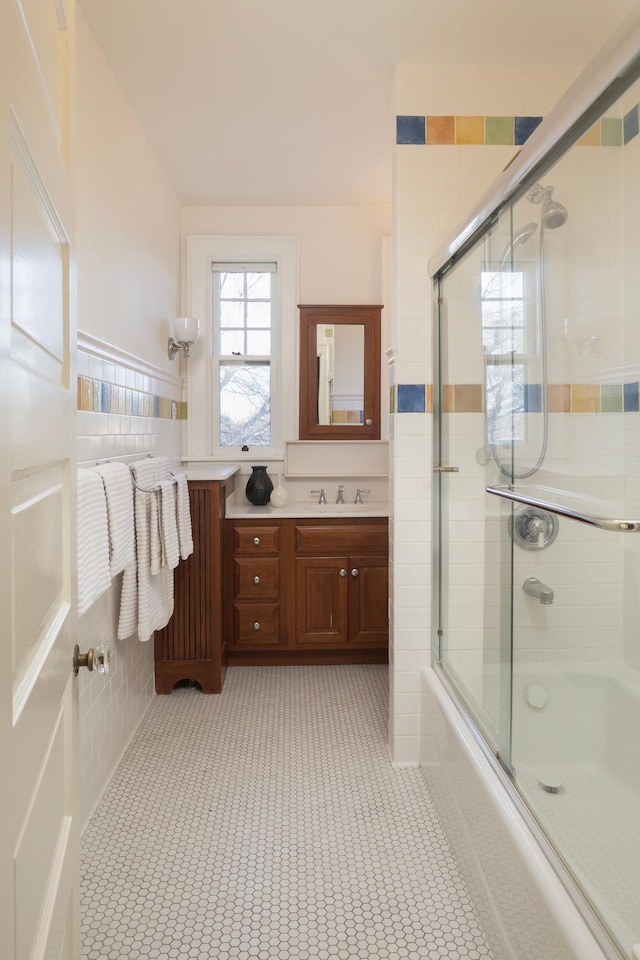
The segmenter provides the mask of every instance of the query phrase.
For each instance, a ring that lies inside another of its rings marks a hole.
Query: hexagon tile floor
[[[84,836],[82,846],[83,957],[87,960],[153,960],[401,960],[490,960],[491,955],[418,768],[392,768],[386,750],[387,668],[378,665],[230,669],[221,696],[207,696],[189,688],[155,699],[112,780]]]

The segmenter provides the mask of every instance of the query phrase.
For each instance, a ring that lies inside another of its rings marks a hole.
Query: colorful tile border
[[[397,115],[396,120],[396,144],[401,145],[523,145],[544,119],[540,116],[435,116]],[[639,134],[639,109],[637,104],[623,118],[605,117],[597,121],[578,142],[578,146],[622,146]]]
[[[640,412],[640,382],[621,384],[550,384],[547,389],[548,407],[550,413],[623,413]],[[431,384],[401,384],[390,387],[390,413],[433,413],[433,389]],[[482,413],[484,409],[484,388],[482,384],[444,384],[442,388],[442,407],[444,413]],[[542,413],[542,384],[527,384],[524,388],[523,413]]]
[[[83,411],[176,420],[187,420],[187,402],[175,401],[168,398],[121,386],[83,376],[77,376],[77,410]]]

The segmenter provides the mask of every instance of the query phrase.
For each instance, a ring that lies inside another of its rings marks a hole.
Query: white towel
[[[185,474],[177,474],[174,478],[176,482],[176,510],[180,555],[181,559],[185,560],[193,553],[194,547],[192,536],[192,530],[188,484]]]
[[[100,465],[95,468],[102,478],[106,497],[109,535],[110,561],[110,575],[114,577],[135,561],[134,515],[133,504],[133,488],[130,471],[125,464],[113,462]]]
[[[178,564],[180,559],[176,513],[175,484],[170,480],[160,482],[161,522],[164,564],[173,570]]]
[[[166,558],[164,552],[164,541],[162,531],[161,509],[160,494],[157,489],[150,498],[150,525],[149,529],[150,539],[150,573],[154,575],[159,573],[162,566],[166,566]]]
[[[136,539],[136,564],[125,569],[123,580],[118,635],[118,639],[124,639],[137,632],[138,640],[147,641],[154,631],[166,626],[173,612],[173,571],[167,566],[163,567],[157,575],[150,574],[150,518],[152,493],[136,489],[134,495],[134,504]],[[170,479],[169,462],[167,458],[148,458],[131,465],[136,482],[146,490],[150,490],[161,481]]]
[[[109,570],[109,541],[106,498],[102,478],[93,470],[78,469],[78,491],[77,495],[78,523],[77,537],[78,545],[78,611],[81,616],[111,586],[111,578]]]

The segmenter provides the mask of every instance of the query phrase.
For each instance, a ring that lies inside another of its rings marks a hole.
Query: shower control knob
[[[522,504],[509,519],[510,536],[516,544],[528,550],[544,549],[552,544],[556,538],[558,531],[558,519],[556,515],[540,508]]]

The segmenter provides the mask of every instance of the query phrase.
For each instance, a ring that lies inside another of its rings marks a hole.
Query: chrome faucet
[[[344,495],[344,485],[340,484],[338,487],[338,491],[337,495],[336,504],[345,504]]]
[[[540,603],[548,605],[553,603],[554,599],[554,591],[549,587],[537,578],[533,577],[528,577],[523,584],[523,590],[528,595],[534,597],[540,601]]]
[[[368,494],[371,492],[370,489],[364,489],[358,488],[354,500],[354,504],[362,504],[363,502],[361,494]]]
[[[311,490],[310,492],[313,494],[319,494],[318,504],[321,505],[327,504],[325,493],[323,488],[319,490]]]

